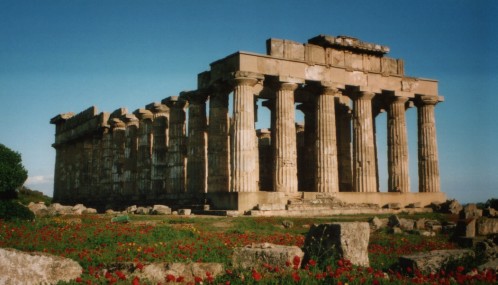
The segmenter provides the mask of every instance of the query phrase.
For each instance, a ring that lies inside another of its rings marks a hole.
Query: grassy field
[[[398,256],[411,253],[439,249],[457,248],[455,244],[451,243],[448,235],[440,234],[434,237],[425,237],[409,234],[395,235],[382,231],[373,233],[370,238],[369,253],[371,266],[367,268],[352,267],[346,260],[328,260],[324,263],[318,263],[313,260],[304,268],[296,270],[277,270],[269,264],[265,270],[255,271],[239,271],[231,268],[231,255],[234,248],[254,243],[267,242],[277,244],[303,246],[306,234],[311,224],[338,221],[366,221],[372,216],[336,216],[328,218],[268,218],[238,217],[176,216],[131,216],[130,223],[111,223],[111,217],[103,215],[85,215],[81,216],[64,216],[38,219],[32,222],[13,221],[9,222],[0,220],[0,248],[14,248],[25,251],[40,251],[71,258],[79,262],[84,269],[83,277],[71,283],[98,284],[150,284],[145,280],[133,280],[128,276],[106,275],[101,274],[103,268],[117,262],[130,262],[139,267],[143,264],[155,262],[219,262],[224,264],[228,272],[216,279],[204,278],[203,283],[222,284],[395,284],[429,283],[440,284],[475,283],[496,283],[496,275],[489,276],[479,273],[470,278],[465,273],[474,270],[466,265],[460,265],[432,275],[408,274],[401,273],[395,266]],[[410,218],[426,217],[443,220],[449,218],[443,215],[411,215]],[[285,228],[282,224],[283,220],[293,222],[293,227]]]

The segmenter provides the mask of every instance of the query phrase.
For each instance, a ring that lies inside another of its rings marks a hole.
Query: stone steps
[[[312,208],[296,210],[280,210],[270,211],[252,210],[247,213],[247,215],[252,216],[260,216],[264,217],[279,216],[289,217],[308,216],[320,216],[343,215],[368,214],[373,214],[377,215],[382,214],[397,214],[402,212],[409,213],[429,213],[433,210],[428,208],[401,209],[397,209],[365,208],[357,207],[355,208],[342,208],[316,209]]]

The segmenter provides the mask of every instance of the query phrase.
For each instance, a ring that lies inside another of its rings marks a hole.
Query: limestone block
[[[266,263],[275,266],[282,268],[286,268],[288,263],[293,264],[295,257],[299,257],[299,262],[296,267],[299,267],[304,256],[304,252],[297,246],[286,246],[267,243],[263,243],[261,244],[254,244],[239,248],[235,248],[232,257],[232,263],[235,268],[241,268],[245,269],[248,268],[259,267]]]
[[[71,210],[72,210],[72,213],[77,215],[81,215],[86,208],[83,204],[76,204],[78,205],[73,206]]]
[[[457,226],[456,234],[457,236],[468,237],[475,237],[476,233],[476,219],[469,219],[465,220],[462,220],[458,221]]]
[[[418,230],[422,230],[426,229],[426,219],[421,218],[421,219],[416,220],[415,224],[415,228]]]
[[[259,204],[256,206],[256,210],[266,211],[277,210],[284,210],[286,209],[286,205],[282,204]]]
[[[136,212],[135,210],[135,214],[142,215],[148,215],[151,211],[152,208],[150,207],[137,207]]]
[[[370,224],[372,228],[372,229],[376,230],[387,227],[388,221],[388,219],[380,219],[377,217],[375,217],[370,220]]]
[[[487,208],[483,210],[483,216],[488,217],[498,217],[498,211],[492,208]]]
[[[77,262],[70,259],[51,255],[44,253],[33,252],[27,253],[13,249],[6,249],[0,248],[0,284],[56,284],[61,281],[68,282],[78,277],[82,274],[82,268]]]
[[[498,219],[494,218],[479,218],[477,221],[477,234],[479,235],[483,235],[498,234]]]
[[[444,203],[440,205],[440,211],[444,213],[459,214],[460,212],[463,208],[461,204],[456,200],[449,200]]]
[[[478,209],[476,204],[470,203],[472,204],[467,204],[460,212],[460,217],[461,219],[478,218],[482,216],[482,210]]]
[[[308,259],[318,256],[322,256],[325,254],[337,254],[343,258],[351,261],[352,264],[360,266],[369,266],[368,247],[370,232],[369,224],[365,222],[344,222],[340,223],[313,225],[307,235],[305,241],[304,250]]]
[[[127,213],[135,213],[137,209],[137,206],[135,205],[134,205],[127,207],[126,210]]]
[[[93,208],[85,208],[87,209],[83,210],[82,214],[97,214],[97,210]]]
[[[406,206],[406,208],[422,208],[422,206],[421,202],[417,202],[415,203],[411,203]]]
[[[191,215],[191,209],[179,209],[178,212],[179,215],[187,215],[185,216]]]
[[[49,214],[50,216],[59,215],[66,215],[71,214],[73,213],[72,208],[74,207],[70,206],[64,206],[58,203],[52,203],[48,208]]]
[[[424,273],[433,273],[437,272],[442,268],[449,262],[452,261],[452,262],[461,259],[474,256],[474,252],[472,250],[464,249],[455,249],[451,250],[436,250],[428,252],[423,252],[399,257],[399,262],[402,269],[411,268],[413,271],[418,270]]]
[[[135,275],[142,280],[147,280],[154,284],[164,284],[166,276],[171,276],[176,278],[183,277],[183,281],[177,283],[173,282],[173,284],[193,284],[195,281],[195,277],[201,278],[205,281],[209,275],[212,279],[225,272],[224,270],[223,264],[219,263],[152,263],[150,264],[146,264],[140,272],[135,271],[132,275]]]
[[[162,205],[154,205],[152,209],[151,213],[155,215],[167,215],[171,214],[172,210],[168,206]]]
[[[36,217],[42,217],[48,215],[48,209],[46,205],[42,202],[36,203],[31,202],[28,206],[29,210],[33,212],[34,213]]]

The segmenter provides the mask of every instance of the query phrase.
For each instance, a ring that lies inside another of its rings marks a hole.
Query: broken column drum
[[[438,94],[438,84],[436,80],[405,76],[403,60],[388,57],[389,47],[361,41],[352,37],[319,35],[303,43],[278,39],[268,39],[266,54],[238,52],[211,63],[209,70],[198,73],[197,88],[147,105],[130,114],[123,108],[109,114],[92,107],[78,114],[71,113],[61,114],[50,120],[56,129],[55,139],[56,159],[54,175],[54,201],[64,203],[84,203],[100,209],[117,204],[120,208],[132,204],[156,204],[181,205],[208,202],[212,209],[247,211],[260,204],[286,204],[289,199],[328,195],[349,203],[375,203],[381,206],[391,203],[427,205],[432,202],[445,201],[445,195],[441,192],[435,118],[436,105],[445,99]],[[405,109],[410,106],[417,106],[418,152],[418,164],[418,180],[418,191],[410,188],[409,150]],[[387,178],[379,177],[383,165],[379,165],[376,132],[376,116],[383,111],[387,111]],[[264,116],[258,106],[261,102],[270,111],[269,122],[261,121]],[[296,109],[304,113],[304,125],[296,120]],[[264,130],[256,130],[255,125],[259,118],[259,123],[268,124]],[[381,179],[387,179],[387,189],[379,189]]]

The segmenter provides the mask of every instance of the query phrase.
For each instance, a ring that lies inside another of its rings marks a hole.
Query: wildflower
[[[262,275],[260,273],[253,269],[252,272],[252,276],[255,281],[260,281],[262,279]]]
[[[299,274],[295,271],[291,273],[293,274],[291,275],[293,279],[295,282],[299,282],[301,278],[300,278]]]
[[[118,276],[118,278],[121,280],[126,280],[126,278],[125,274],[124,274],[120,271],[119,270],[114,273]]]
[[[311,259],[308,261],[308,265],[312,266],[316,266],[316,264],[317,264],[315,260]]]
[[[180,283],[184,282],[185,277],[183,276],[179,276],[176,280],[176,282]]]
[[[458,266],[456,269],[458,273],[462,273],[460,272],[464,271],[464,267],[462,266]]]
[[[140,285],[139,279],[136,275],[132,281],[132,285]]]
[[[78,283],[84,282],[83,281],[81,277],[80,277],[78,277],[74,280]]]
[[[201,284],[203,280],[201,277],[195,276],[194,275],[194,280],[196,284]]]
[[[144,266],[142,263],[138,262],[136,265],[136,268],[140,270],[141,272],[143,270]]]
[[[176,281],[176,277],[175,276],[171,274],[167,274],[165,278],[166,278],[166,282],[174,282]]]

